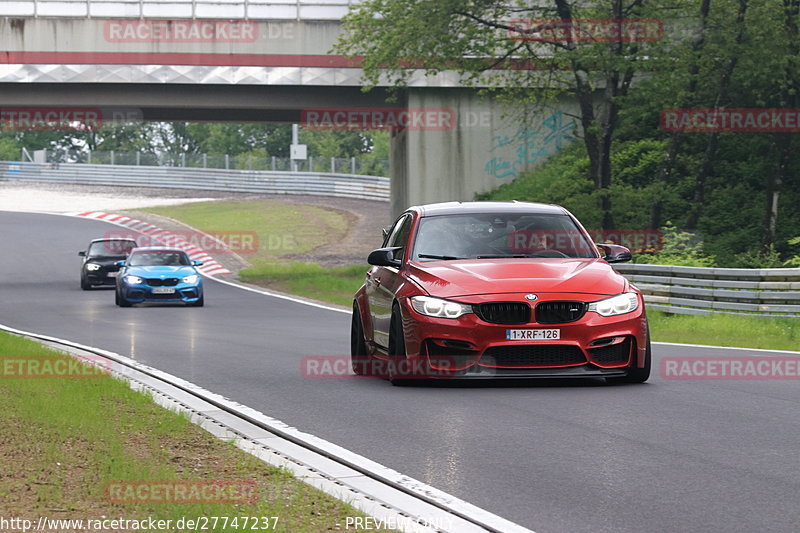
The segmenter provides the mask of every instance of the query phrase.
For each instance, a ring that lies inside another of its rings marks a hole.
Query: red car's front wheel
[[[350,342],[351,346],[351,365],[354,372],[358,375],[370,375],[370,358],[368,354],[364,336],[364,332],[359,309],[356,303],[354,303],[352,313]]]

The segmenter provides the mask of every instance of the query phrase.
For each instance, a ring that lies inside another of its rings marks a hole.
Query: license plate
[[[157,287],[152,289],[153,294],[173,294],[175,293],[175,289],[170,287]]]
[[[117,277],[118,275],[118,271],[114,271],[112,272],[108,272],[106,273],[107,277]]]
[[[556,340],[560,339],[560,329],[508,329],[506,332],[506,340]]]

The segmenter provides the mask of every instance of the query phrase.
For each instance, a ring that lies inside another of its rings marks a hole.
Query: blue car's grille
[[[179,282],[179,278],[173,278],[159,279],[151,278],[145,280],[149,286],[159,287],[161,286],[170,287],[178,285]]]

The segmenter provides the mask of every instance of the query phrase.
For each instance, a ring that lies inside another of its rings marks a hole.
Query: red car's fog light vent
[[[478,317],[487,322],[498,324],[525,324],[530,322],[531,310],[529,304],[522,302],[491,302],[489,303],[483,303],[473,307]]]
[[[536,318],[536,322],[541,324],[562,323],[567,323],[579,320],[586,312],[588,306],[585,302],[577,301],[545,301],[538,304],[535,310]]]
[[[564,366],[576,365],[586,363],[585,357],[579,347],[568,345],[516,345],[512,346],[498,346],[487,349],[478,363],[483,366],[508,367]]]
[[[627,363],[629,359],[631,350],[631,340],[629,336],[622,342],[614,344],[606,345],[596,348],[589,348],[590,355],[593,361],[602,364],[620,364]]]

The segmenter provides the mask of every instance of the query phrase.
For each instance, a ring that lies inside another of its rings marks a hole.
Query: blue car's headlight
[[[132,284],[139,284],[143,283],[143,279],[137,276],[129,275],[124,278],[127,283]]]
[[[100,269],[101,267],[100,265],[91,263],[88,263],[86,266],[87,270],[90,271],[96,271]]]
[[[613,316],[633,312],[638,308],[638,297],[636,293],[631,292],[621,294],[602,300],[595,302],[589,303],[588,311],[595,312],[602,316]]]
[[[195,274],[193,274],[182,278],[182,282],[185,283],[189,284],[193,284],[197,282],[199,278],[199,275]]]

